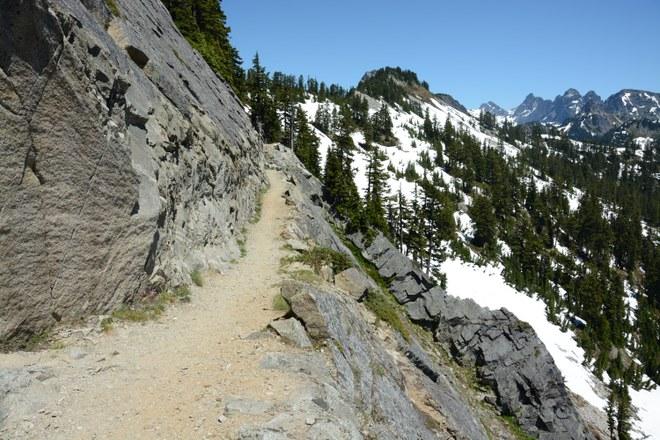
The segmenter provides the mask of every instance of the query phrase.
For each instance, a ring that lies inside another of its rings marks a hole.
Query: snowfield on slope
[[[447,275],[447,293],[458,298],[471,299],[481,306],[493,309],[505,308],[516,315],[521,320],[530,324],[546,347],[563,375],[569,389],[597,408],[605,409],[607,395],[600,395],[604,390],[602,383],[584,365],[585,351],[577,345],[573,331],[562,332],[560,327],[548,321],[546,315],[546,307],[542,300],[530,297],[507,284],[501,274],[503,267],[493,266],[482,267],[456,259],[447,259],[439,268]],[[631,388],[630,393],[634,406],[638,408],[639,420],[635,422],[635,430],[640,439],[644,438],[643,433],[653,439],[660,439],[660,419],[657,415],[660,410],[660,389],[649,391],[636,391]]]

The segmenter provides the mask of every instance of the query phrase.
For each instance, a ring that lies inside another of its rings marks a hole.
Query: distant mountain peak
[[[495,116],[504,117],[509,116],[510,112],[502,107],[496,103],[492,101],[488,101],[487,103],[482,104],[478,109],[482,111],[487,111]]]
[[[579,91],[573,88],[569,88],[564,92],[563,97],[572,97],[570,98],[577,97],[581,97],[581,95]]]

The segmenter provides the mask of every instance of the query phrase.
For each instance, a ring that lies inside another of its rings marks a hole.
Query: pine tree
[[[385,218],[385,210],[383,205],[385,193],[387,192],[387,174],[384,168],[384,160],[388,157],[383,154],[378,147],[372,146],[368,148],[369,161],[367,171],[367,184],[365,202],[365,213],[368,224],[373,227],[383,232],[387,233],[387,224]]]
[[[349,231],[353,231],[365,228],[365,219],[358,190],[354,180],[354,171],[352,167],[353,151],[355,147],[351,135],[353,124],[350,114],[350,110],[346,107],[342,107],[341,118],[339,122],[340,130],[336,140],[335,146],[328,151],[324,174],[324,196],[338,215],[347,221],[347,227]]]
[[[616,440],[615,434],[616,428],[616,400],[614,391],[612,390],[609,394],[606,408],[605,409],[607,420],[607,424],[610,437],[610,440]]]
[[[308,171],[317,177],[321,177],[319,146],[319,139],[311,129],[305,113],[303,109],[299,107],[297,108],[295,122],[294,151],[296,155],[301,161]]]
[[[386,145],[392,145],[396,144],[396,139],[392,133],[393,127],[393,123],[390,116],[387,104],[383,103],[378,111],[371,117],[371,129],[372,127],[374,141]]]
[[[618,440],[631,440],[630,430],[631,426],[631,401],[627,387],[622,382],[616,385],[617,393],[617,397],[616,420],[617,420],[616,429]]]
[[[328,103],[326,102],[320,104],[316,113],[314,121],[314,126],[322,132],[327,135],[331,135],[332,123],[332,118]]]
[[[194,48],[198,51],[213,70],[227,81],[239,97],[244,98],[245,92],[243,80],[244,74],[242,67],[242,61],[238,52],[231,44],[229,37],[231,30],[226,24],[227,19],[222,9],[220,0],[164,0],[164,3],[181,33]]]
[[[477,195],[473,198],[473,203],[469,210],[469,214],[473,221],[475,226],[474,236],[472,241],[477,246],[493,250],[495,249],[497,236],[496,219],[490,200],[486,197]]]
[[[587,253],[585,256],[600,265],[605,266],[609,264],[610,246],[612,242],[612,235],[607,221],[603,216],[603,212],[602,207],[597,197],[588,192],[580,201],[580,206],[574,218],[575,228],[574,236],[580,249],[586,249]]]
[[[258,52],[253,59],[253,63],[251,68],[248,72],[247,83],[247,88],[250,97],[251,117],[252,124],[260,133],[266,142],[278,142],[281,138],[281,127],[280,122],[275,105],[270,95],[269,89],[270,85],[270,80],[265,68],[261,65]]]

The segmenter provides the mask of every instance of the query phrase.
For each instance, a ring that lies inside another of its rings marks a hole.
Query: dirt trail
[[[60,350],[0,355],[0,366],[12,368],[30,365],[52,369],[54,376],[34,391],[33,414],[10,415],[0,436],[13,438],[94,439],[166,439],[231,438],[239,426],[247,422],[258,421],[265,416],[239,414],[221,418],[225,404],[232,396],[278,403],[297,387],[295,376],[280,371],[259,369],[259,363],[265,352],[296,350],[274,338],[251,339],[246,337],[265,328],[271,320],[282,314],[272,309],[272,298],[277,292],[279,262],[284,253],[280,233],[289,212],[282,196],[286,186],[280,174],[269,172],[271,187],[264,197],[261,220],[248,228],[246,245],[247,255],[225,274],[206,274],[204,288],[195,288],[191,304],[172,307],[159,321],[117,328],[108,335],[96,335]]]

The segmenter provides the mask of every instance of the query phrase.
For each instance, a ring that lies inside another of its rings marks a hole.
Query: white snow
[[[577,211],[580,205],[580,200],[583,196],[583,192],[576,188],[571,191],[565,191],[565,194],[568,200],[569,204],[569,208],[571,212]]]
[[[640,436],[639,438],[660,439],[660,388],[650,391],[644,390],[636,391],[632,389],[629,390],[633,405],[638,409],[638,414],[639,420],[634,424],[634,428]],[[649,437],[643,437],[644,434]]]

